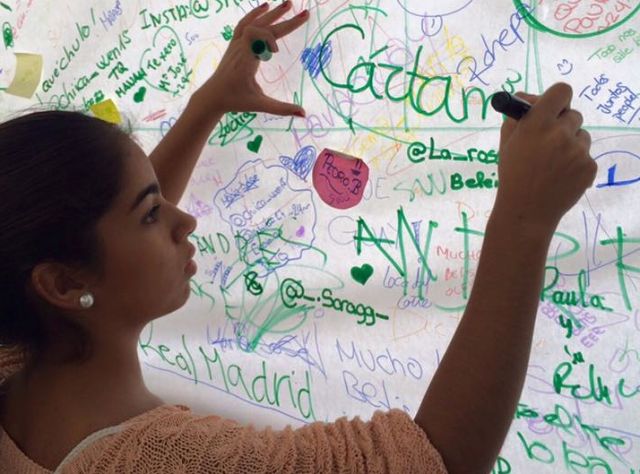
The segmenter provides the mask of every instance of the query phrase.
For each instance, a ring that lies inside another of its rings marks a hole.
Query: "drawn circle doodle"
[[[637,153],[637,133],[630,131],[592,140],[590,153],[598,167],[595,179],[582,198],[586,204],[582,213],[582,219],[589,219],[600,234],[598,240],[615,238],[617,229],[629,216],[629,209],[637,209],[637,196],[640,183],[640,153]],[[615,249],[600,245],[595,248],[589,268],[593,271],[602,268],[615,266],[618,259]],[[624,260],[634,262],[640,250],[636,245],[626,245],[622,247]],[[623,230],[631,237],[637,237],[637,226],[627,224]]]
[[[256,279],[258,274],[254,271],[247,272],[244,276],[246,288],[249,293],[255,296],[260,296],[263,292],[263,287]]]
[[[422,18],[421,26],[422,30],[426,37],[433,37],[440,33],[444,25],[443,17],[440,15],[433,16],[429,15]]]
[[[593,189],[613,189],[616,194],[620,194],[622,188],[626,188],[640,181],[640,177],[637,176],[637,171],[631,172],[631,168],[638,168],[635,164],[640,159],[639,155],[628,150],[615,148],[596,154],[593,158],[598,164],[598,174],[593,184]]]
[[[421,28],[425,37],[434,37],[441,31],[444,25],[444,21],[443,17],[455,14],[463,10],[471,4],[474,0],[452,0],[448,2],[442,2],[438,3],[432,2],[428,4],[428,11],[424,6],[424,2],[415,2],[415,5],[407,5],[406,0],[402,1],[398,0],[398,3],[405,12],[411,15],[421,17]],[[418,10],[422,7],[422,11]]]
[[[562,2],[555,0],[551,2],[552,6],[547,6],[543,11],[547,14],[544,18],[538,14],[536,8],[532,9],[521,0],[513,0],[515,7],[522,15],[526,23],[536,30],[565,38],[587,38],[604,34],[617,28],[636,15],[640,7],[640,1],[630,2],[628,3],[638,3],[632,7],[626,5],[628,10],[618,8],[619,4],[610,3],[605,4],[590,2]]]
[[[231,222],[234,227],[243,227],[245,224],[245,219],[244,219],[238,214],[234,214],[229,218],[231,218]]]
[[[452,15],[461,11],[468,7],[475,0],[452,0],[445,2],[425,2],[422,0],[405,1],[407,0],[397,0],[397,2],[402,9],[411,15],[423,17],[442,17]],[[425,4],[428,4],[428,11],[426,11]],[[422,7],[423,11],[417,11]]]

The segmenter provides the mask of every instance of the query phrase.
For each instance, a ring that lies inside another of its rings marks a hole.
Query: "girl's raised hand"
[[[304,109],[298,105],[279,101],[264,94],[255,77],[260,61],[252,52],[251,47],[253,40],[264,40],[272,52],[278,52],[277,40],[295,30],[307,21],[309,14],[308,10],[304,10],[293,18],[275,24],[292,6],[291,1],[286,0],[276,8],[269,10],[268,3],[264,3],[251,11],[237,24],[231,41],[215,73],[197,90],[204,107],[210,106],[220,112],[264,112],[272,114],[304,116]]]

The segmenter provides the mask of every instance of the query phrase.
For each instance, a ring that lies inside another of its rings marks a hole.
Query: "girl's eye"
[[[144,221],[142,222],[149,224],[157,221],[157,213],[160,207],[160,205],[155,205],[145,217]],[[148,218],[152,218],[151,222],[150,220],[149,222]]]

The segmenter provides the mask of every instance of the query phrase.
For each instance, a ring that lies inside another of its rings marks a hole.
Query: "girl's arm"
[[[163,196],[170,202],[177,205],[181,198],[191,176],[196,163],[209,136],[223,115],[222,111],[214,104],[210,104],[205,111],[197,90],[190,98],[186,108],[175,123],[149,156],[157,177]]]
[[[567,84],[554,84],[538,99],[533,96],[526,97],[535,105],[519,122],[509,118],[502,127],[498,171],[500,182],[493,210],[487,226],[476,277],[464,315],[430,384],[415,419],[440,453],[450,474],[491,472],[513,419],[525,379],[540,292],[542,288],[546,255],[554,231],[562,217],[577,201],[594,180],[598,166],[589,154],[591,140],[589,134],[581,128],[582,115],[569,107],[573,92]]]
[[[304,10],[289,20],[276,23],[291,7],[291,1],[286,1],[270,11],[266,2],[250,12],[239,22],[234,31],[234,35],[214,74],[190,97],[187,107],[174,125],[151,153],[149,157],[155,170],[164,198],[174,204],[178,204],[184,192],[199,156],[211,132],[226,112],[264,112],[279,115],[289,115],[304,116],[304,110],[298,105],[279,101],[265,95],[255,79],[259,61],[251,51],[251,43],[258,39],[266,41],[273,53],[278,51],[276,40],[292,32],[308,20],[308,11]]]

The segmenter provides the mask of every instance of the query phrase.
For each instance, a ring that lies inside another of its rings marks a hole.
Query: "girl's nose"
[[[191,215],[183,211],[176,207],[179,213],[180,217],[179,224],[176,229],[177,229],[177,241],[179,242],[186,238],[186,237],[194,232],[197,226],[197,219]]]

